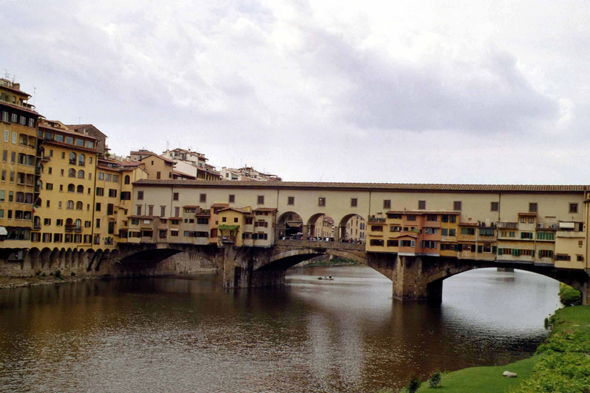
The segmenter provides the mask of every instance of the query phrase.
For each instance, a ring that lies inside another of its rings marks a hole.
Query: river
[[[442,305],[402,304],[391,299],[391,281],[365,266],[291,268],[284,288],[223,291],[219,276],[205,275],[194,278],[151,278],[77,282],[68,284],[0,290],[0,392],[171,392],[318,392],[370,392],[385,387],[402,387],[413,373],[423,377],[436,370],[454,370],[471,366],[504,364],[530,356],[546,335],[542,320],[559,307],[557,282],[539,275],[519,271],[511,273],[485,269],[464,273],[444,281]],[[317,280],[318,276],[335,275],[335,281]]]

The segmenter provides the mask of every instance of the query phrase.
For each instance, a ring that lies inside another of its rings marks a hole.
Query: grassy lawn
[[[575,306],[557,310],[555,315],[551,319],[552,331],[547,341],[539,346],[537,353],[534,357],[504,366],[483,367],[469,368],[443,375],[441,388],[434,389],[428,388],[426,382],[417,392],[476,393],[499,393],[503,392],[518,393],[590,393],[590,306]],[[518,374],[518,378],[506,378],[502,376],[503,371],[510,371]]]
[[[509,388],[517,386],[525,379],[530,377],[539,357],[534,355],[534,357],[503,366],[477,367],[460,370],[443,375],[442,380],[442,387],[434,389],[428,388],[428,384],[424,383],[418,392],[462,393],[495,393],[508,392]],[[507,378],[502,375],[504,371],[510,371],[518,374],[518,378]]]

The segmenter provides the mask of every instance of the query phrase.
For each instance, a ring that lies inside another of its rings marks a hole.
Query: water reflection
[[[402,304],[391,300],[391,282],[368,267],[354,267],[292,269],[285,288],[225,292],[216,276],[202,276],[196,279],[137,279],[109,281],[91,281],[62,285],[0,291],[0,392],[187,392],[348,392],[371,391],[384,386],[399,387],[414,373],[425,375],[437,369],[449,370],[476,365],[505,363],[528,356],[545,336],[542,319],[558,306],[556,281],[524,272],[508,273],[483,270],[463,274],[445,281],[442,305]],[[318,281],[317,276],[336,275],[335,281]]]

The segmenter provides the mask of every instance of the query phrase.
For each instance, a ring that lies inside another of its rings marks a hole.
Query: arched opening
[[[318,213],[313,215],[308,219],[307,224],[307,238],[311,240],[336,241],[338,240],[338,234],[336,230],[337,228],[335,220],[331,217],[322,213]]]
[[[83,179],[84,179],[85,175],[85,172],[82,170],[78,170],[78,178]]]
[[[124,184],[130,184],[130,176],[128,175],[127,174],[124,178]]]
[[[300,215],[294,212],[291,211],[283,213],[278,219],[277,224],[277,238],[285,240],[288,239],[292,239],[298,236],[301,237],[304,235],[303,230],[303,221]]]
[[[72,152],[69,155],[69,163],[73,165],[76,165],[76,154]]]
[[[348,214],[341,219],[337,229],[338,233],[338,237],[341,242],[353,243],[360,244],[364,244],[366,237],[366,222],[365,218],[357,214]]]
[[[74,209],[74,202],[72,200],[68,200],[70,201],[67,201],[66,205],[66,209]]]
[[[72,168],[71,167],[68,171],[68,177],[70,177],[75,178],[76,176],[76,170]]]
[[[83,210],[83,203],[81,201],[77,201],[79,202],[76,202],[76,210]]]
[[[78,158],[78,165],[80,166],[84,166],[85,164],[85,156],[84,154],[80,154]]]
[[[83,185],[78,185],[77,188],[77,193],[84,193],[84,189]]]
[[[67,192],[75,192],[75,185],[73,184],[68,184],[67,188]]]

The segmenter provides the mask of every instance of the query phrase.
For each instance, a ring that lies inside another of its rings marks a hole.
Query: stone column
[[[430,300],[440,302],[442,299],[442,279],[437,280],[429,284],[424,273],[424,261],[422,257],[418,256],[400,256],[398,255],[393,273],[393,298],[403,301],[415,301]]]

